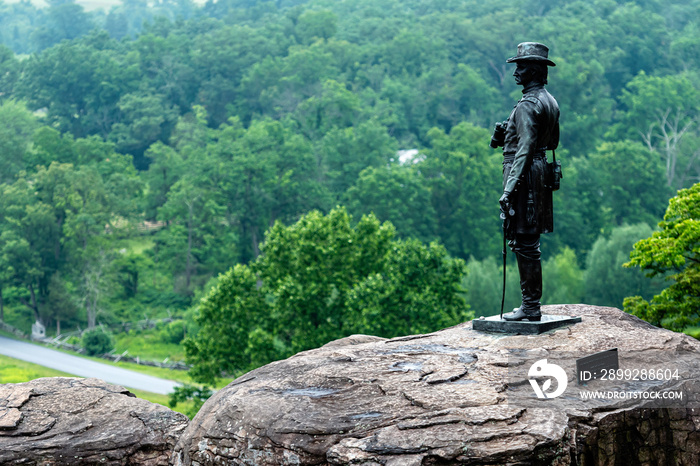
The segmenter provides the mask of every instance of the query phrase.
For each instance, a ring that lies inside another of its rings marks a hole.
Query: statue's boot
[[[542,293],[542,280],[541,263],[540,259],[528,258],[521,254],[516,254],[520,278],[520,282],[522,298],[522,303],[520,307],[515,309],[511,312],[504,315],[502,319],[512,321],[518,321],[522,320],[537,321],[541,321],[541,305],[540,301]]]

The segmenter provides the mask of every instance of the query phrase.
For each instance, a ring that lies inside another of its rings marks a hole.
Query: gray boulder
[[[544,313],[581,316],[582,323],[534,336],[486,334],[472,330],[470,322],[430,334],[387,339],[355,335],[265,366],[238,378],[207,401],[179,439],[171,462],[175,465],[249,464],[253,465],[307,464],[420,465],[436,464],[563,465],[665,464],[700,465],[700,409],[696,408],[700,391],[700,342],[689,337],[652,326],[617,309],[581,305],[545,306]],[[538,400],[523,374],[530,365],[527,361],[567,355],[569,360],[617,347],[621,357],[633,357],[636,365],[656,364],[664,354],[666,367],[679,368],[680,377],[662,381],[626,382],[621,387],[628,390],[657,388],[683,390],[687,399],[659,405],[657,400],[584,401],[566,393],[577,390],[575,370],[567,365],[568,388],[564,396],[550,400]]]
[[[124,388],[96,379],[62,378],[44,378],[25,383],[0,385],[0,465],[80,465],[94,464],[111,465],[167,465],[175,442],[188,423],[186,417],[167,408],[136,397]]]

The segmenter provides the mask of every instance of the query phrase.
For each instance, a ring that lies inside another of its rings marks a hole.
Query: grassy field
[[[121,354],[127,349],[129,356],[135,357],[138,356],[145,359],[162,361],[167,358],[171,361],[183,361],[185,357],[183,345],[162,342],[159,332],[152,329],[152,331],[131,332],[128,334],[122,333],[113,335],[115,345],[114,346],[116,354]]]
[[[72,377],[72,375],[45,367],[0,355],[0,383],[20,383],[44,377]]]

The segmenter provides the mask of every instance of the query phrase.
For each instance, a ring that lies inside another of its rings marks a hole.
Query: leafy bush
[[[628,297],[624,301],[625,310],[655,325],[681,332],[685,328],[698,326],[700,322],[698,310],[700,306],[700,183],[696,183],[693,187],[679,191],[677,196],[671,199],[663,221],[659,223],[660,231],[654,232],[651,236],[636,243],[626,267],[638,267],[646,272],[648,277],[662,276],[669,273],[667,280],[670,285],[648,301],[639,296]]]
[[[160,332],[160,335],[163,342],[167,343],[178,344],[184,339],[186,331],[186,323],[182,320],[176,320],[171,322],[164,326]]]
[[[87,354],[92,356],[105,354],[113,349],[113,342],[111,336],[105,332],[100,328],[96,328],[85,331],[82,336],[82,344]]]

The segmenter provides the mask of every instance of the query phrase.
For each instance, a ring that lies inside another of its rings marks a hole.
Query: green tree
[[[224,25],[195,37],[192,49],[200,52],[192,55],[192,67],[199,72],[206,70],[198,83],[198,95],[197,102],[207,108],[209,122],[213,128],[225,123],[227,119],[235,114],[247,123],[254,114],[261,117],[261,94],[264,90],[266,95],[276,94],[276,89],[283,85],[280,79],[282,71],[281,58],[292,43],[292,39],[284,36],[278,30],[278,25],[270,22],[263,25],[257,24],[240,24]]]
[[[151,160],[147,171],[142,172],[141,176],[148,188],[144,201],[145,203],[145,213],[147,219],[155,219],[159,208],[163,206],[167,201],[167,197],[171,188],[185,173],[186,167],[181,154],[171,147],[166,145],[161,142],[157,142],[150,147],[145,155]]]
[[[605,78],[605,67],[596,59],[588,55],[584,57],[579,52],[572,56],[553,58],[558,65],[554,71],[548,87],[559,103],[562,117],[560,131],[561,137],[560,146],[573,156],[584,156],[593,151],[611,124],[615,102],[610,95],[610,87]],[[576,42],[581,41],[581,35],[587,35],[587,31],[581,31],[576,28]],[[565,22],[574,22],[583,27],[579,19],[569,20]],[[598,52],[594,49],[586,51],[592,54]],[[561,29],[563,25],[559,24],[554,27]],[[559,50],[561,45],[557,43]]]
[[[120,40],[128,34],[128,20],[127,16],[124,12],[120,12],[114,8],[112,8],[107,15],[104,27],[111,37],[115,39]]]
[[[0,45],[0,100],[10,99],[14,97],[15,88],[20,75],[21,68],[21,64],[12,51],[5,45]]]
[[[373,217],[365,217],[353,228],[350,217],[343,208],[332,210],[326,217],[316,211],[309,213],[294,225],[287,227],[277,222],[267,233],[260,258],[255,267],[274,299],[274,321],[285,324],[276,326],[277,335],[290,353],[319,346],[348,333],[349,316],[347,312],[347,295],[352,287],[366,277],[381,272],[392,243],[395,228],[387,223],[382,225]]]
[[[34,45],[30,38],[42,13],[40,9],[36,7],[30,2],[25,2],[9,3],[2,4],[2,43],[11,49],[14,53],[21,54],[28,54],[35,50]]]
[[[82,267],[81,274],[79,278],[80,284],[79,288],[80,292],[80,297],[85,309],[86,320],[88,329],[95,329],[98,317],[104,309],[104,303],[110,288],[112,278],[110,272],[113,268],[112,264],[113,256],[101,248],[94,248],[91,254],[84,254],[82,262]]]
[[[172,187],[168,194],[168,200],[159,211],[159,219],[165,220],[171,223],[168,233],[171,247],[166,254],[172,267],[175,276],[182,275],[184,282],[180,288],[186,294],[192,294],[192,281],[196,274],[198,266],[204,262],[204,255],[220,253],[206,248],[207,239],[215,241],[218,234],[224,233],[225,229],[217,226],[221,209],[211,198],[212,191],[205,188],[195,177],[185,176]]]
[[[361,171],[369,167],[378,167],[386,165],[395,156],[397,148],[395,140],[388,135],[387,129],[372,119],[352,127],[342,128],[335,127],[327,131],[320,141],[321,162],[326,180],[332,191],[339,197],[351,186],[356,182]]]
[[[362,112],[362,103],[358,96],[349,90],[340,82],[330,79],[323,82],[319,92],[302,101],[297,105],[293,114],[301,133],[313,140],[319,139],[331,131],[353,131],[353,124],[357,122]],[[374,132],[382,132],[382,126],[376,128]],[[373,121],[372,128],[377,125]]]
[[[574,249],[579,257],[584,256],[599,236],[601,231],[611,228],[609,208],[601,206],[601,193],[599,189],[591,189],[599,186],[598,175],[595,171],[591,170],[588,158],[580,157],[569,159],[560,156],[558,160],[562,161],[564,177],[561,188],[554,196],[555,231],[548,239],[550,247],[543,249],[543,254],[548,254],[547,248],[555,251],[568,247]]]
[[[490,127],[493,121],[497,121],[496,112],[502,111],[498,107],[500,99],[496,90],[491,83],[487,82],[479,71],[469,66],[459,63],[456,68],[451,85],[452,89],[445,96],[438,96],[439,105],[445,105],[445,101],[452,96],[458,117],[451,118],[450,127],[444,128],[449,131],[453,125],[464,119],[476,125]],[[445,112],[445,110],[436,112],[437,117]]]
[[[107,33],[97,31],[81,39],[62,42],[28,58],[23,64],[22,78],[17,85],[17,95],[27,100],[29,108],[33,110],[45,109],[47,122],[63,132],[68,131],[76,137],[85,137],[92,134],[97,134],[105,138],[109,135],[113,124],[119,121],[120,111],[117,105],[120,101],[121,96],[133,90],[139,78],[138,70],[131,62],[132,56],[118,52],[118,43],[108,37]]]
[[[624,300],[625,310],[634,314],[653,324],[679,331],[690,326],[696,326],[700,321],[698,310],[700,306],[700,182],[688,189],[680,190],[677,196],[671,198],[663,221],[659,223],[660,231],[654,232],[652,236],[636,243],[626,266],[636,266],[646,271],[649,277],[670,273],[667,279],[672,284],[648,301],[639,296],[630,297]]]
[[[36,171],[38,166],[50,167],[53,162],[72,165],[74,173],[72,182],[83,190],[101,190],[100,196],[105,212],[100,220],[110,224],[116,220],[133,219],[135,215],[140,215],[143,207],[141,201],[142,187],[130,156],[117,153],[113,144],[97,136],[76,139],[69,133],[62,134],[53,128],[43,126],[34,133],[33,142],[33,150],[27,154],[25,163],[28,170]],[[90,197],[83,193],[85,206],[99,200],[96,196]],[[93,215],[97,213],[93,208]]]
[[[335,14],[328,10],[308,10],[300,15],[295,26],[295,32],[300,43],[309,44],[318,39],[330,39],[336,32],[336,26],[337,18]]]
[[[6,230],[0,234],[2,245],[0,260],[4,282],[11,286],[27,290],[19,298],[20,302],[32,311],[35,322],[43,322],[40,310],[41,300],[38,289],[44,276],[44,271],[41,265],[41,256],[32,246],[29,240],[20,236],[21,232]],[[33,223],[26,222],[29,227],[36,226],[37,212],[30,211],[26,217],[32,216]],[[48,217],[44,211],[43,220]],[[46,224],[50,226],[50,219]]]
[[[0,205],[0,246],[3,274],[11,285],[27,291],[19,299],[32,310],[36,320],[50,323],[44,319],[64,319],[57,311],[61,308],[69,309],[67,301],[61,297],[67,289],[84,302],[88,327],[95,326],[100,300],[105,296],[107,261],[100,259],[102,252],[108,249],[108,233],[117,231],[117,224],[129,219],[133,206],[126,205],[129,199],[137,199],[138,192],[121,192],[121,188],[139,186],[130,183],[122,184],[117,182],[134,170],[127,160],[118,156],[113,160],[105,159],[83,164],[77,170],[72,164],[55,162],[47,167],[39,165],[34,173],[20,172],[15,183],[2,185],[3,193]],[[64,155],[87,161],[95,154],[89,140],[83,146],[70,139],[58,137],[55,142],[66,143]],[[54,277],[59,271],[61,280]]]
[[[207,149],[213,158],[207,178],[215,180],[219,197],[219,204],[224,207],[227,225],[236,226],[240,238],[239,247],[239,257],[244,263],[253,260],[259,253],[259,246],[265,230],[277,220],[288,222],[298,219],[299,215],[314,208],[327,208],[329,197],[326,190],[319,182],[319,171],[314,159],[311,145],[284,123],[271,120],[253,121],[247,129],[242,128],[239,119],[232,119],[228,125],[223,125],[216,134],[216,142]]]
[[[669,195],[669,190],[664,184],[663,167],[659,160],[640,144],[629,141],[603,142],[594,153],[588,157],[589,167],[597,181],[597,185],[588,187],[597,194],[597,204],[605,211],[609,213],[608,224],[617,225],[637,223],[641,222],[653,224],[661,217],[664,207],[664,201]]]
[[[409,239],[404,241],[396,242],[386,260],[382,271],[368,276],[349,291],[347,298],[347,321],[354,322],[349,329],[352,333],[369,333],[388,337],[416,333],[426,333],[472,319],[474,313],[468,312],[461,291],[460,283],[464,273],[464,261],[449,258],[444,247],[436,243],[426,246],[416,239]]]
[[[198,333],[185,339],[183,343],[185,348],[188,363],[192,365],[190,375],[193,380],[213,385],[217,379],[225,374],[239,374],[250,368],[251,355],[249,337],[255,329],[267,326],[266,319],[270,319],[269,306],[257,286],[257,278],[249,266],[237,265],[220,277],[218,283],[199,304],[196,319],[199,329]]]
[[[583,257],[601,235],[610,235],[613,229],[624,224],[645,223],[654,225],[663,214],[663,199],[670,195],[664,181],[663,168],[659,159],[653,156],[641,143],[629,141],[604,142],[588,157],[577,157],[570,159],[565,155],[557,159],[562,161],[564,177],[561,190],[554,194],[555,218],[555,232],[551,237],[553,251],[566,247],[574,249],[579,257]]]
[[[32,142],[32,137],[38,126],[36,117],[30,113],[23,103],[10,100],[6,100],[0,104],[0,153],[4,154],[0,160],[0,182],[12,182],[21,170],[29,167],[25,167]]]
[[[49,294],[51,277],[67,262],[66,248],[63,243],[63,227],[66,220],[65,195],[69,189],[65,176],[70,173],[71,167],[67,165],[54,164],[50,169],[41,168],[35,176],[29,176],[22,172],[17,180],[11,185],[3,185],[1,216],[2,220],[2,263],[7,277],[13,285],[26,290],[26,294],[19,300],[32,310],[37,322],[44,322],[45,314],[44,310]]]
[[[584,302],[597,305],[621,308],[625,297],[636,295],[644,296],[647,300],[661,290],[659,278],[649,281],[640,270],[622,268],[622,265],[629,260],[629,254],[635,242],[652,235],[652,229],[645,223],[633,225],[624,225],[613,229],[609,237],[601,236],[594,244],[586,259],[586,268],[584,272],[584,281],[585,287]]]
[[[691,176],[700,176],[700,137],[697,130],[700,119],[700,107],[697,103],[700,97],[700,90],[688,74],[665,76],[650,76],[642,72],[627,84],[621,99],[628,109],[624,116],[623,123],[618,130],[618,134],[626,129],[629,138],[635,137],[642,141],[652,153],[662,161],[665,168],[665,181],[669,188],[685,188]]]
[[[147,163],[142,159],[142,155],[150,145],[158,141],[167,141],[177,120],[177,111],[162,95],[138,92],[123,95],[117,104],[122,116],[121,122],[115,123],[110,133],[110,138],[114,141],[121,152],[129,153],[135,156],[137,168],[143,169],[147,168]]]
[[[90,17],[84,10],[82,6],[77,4],[74,0],[48,0],[49,6],[46,16],[42,16],[42,25],[33,32],[32,38],[35,43],[38,50],[42,50],[60,42],[63,40],[70,40],[87,34],[94,26]]]
[[[62,329],[62,324],[75,325],[79,322],[79,304],[72,289],[72,283],[64,278],[60,272],[55,274],[50,278],[49,289],[49,300],[46,307],[46,316],[55,322],[56,326],[56,336],[61,335]]]
[[[393,226],[388,223],[381,224],[374,216],[365,216],[354,226],[344,208],[335,208],[326,216],[314,211],[301,218],[297,223],[288,227],[278,222],[267,232],[261,255],[249,266],[237,265],[219,279],[218,283],[200,304],[197,322],[200,328],[198,334],[185,340],[187,359],[193,366],[192,375],[195,380],[210,384],[225,373],[236,374],[281,357],[322,345],[332,340],[357,332],[394,336],[401,333],[428,332],[469,319],[471,315],[461,297],[460,281],[464,272],[464,261],[449,258],[443,248],[436,244],[425,246],[415,240],[403,241],[395,240]]]
[[[362,171],[354,185],[349,188],[345,195],[346,202],[348,209],[356,218],[372,213],[381,221],[389,221],[396,227],[397,233],[400,237],[415,237],[424,242],[430,242],[436,238],[435,225],[435,210],[431,202],[431,194],[427,182],[421,175],[419,170],[411,163],[401,165],[397,160],[389,165],[367,168]]]
[[[125,251],[114,260],[112,264],[116,271],[118,277],[117,280],[122,285],[124,296],[128,298],[136,296],[139,290],[139,286],[143,276],[143,272],[154,266],[153,261],[145,255]]]

